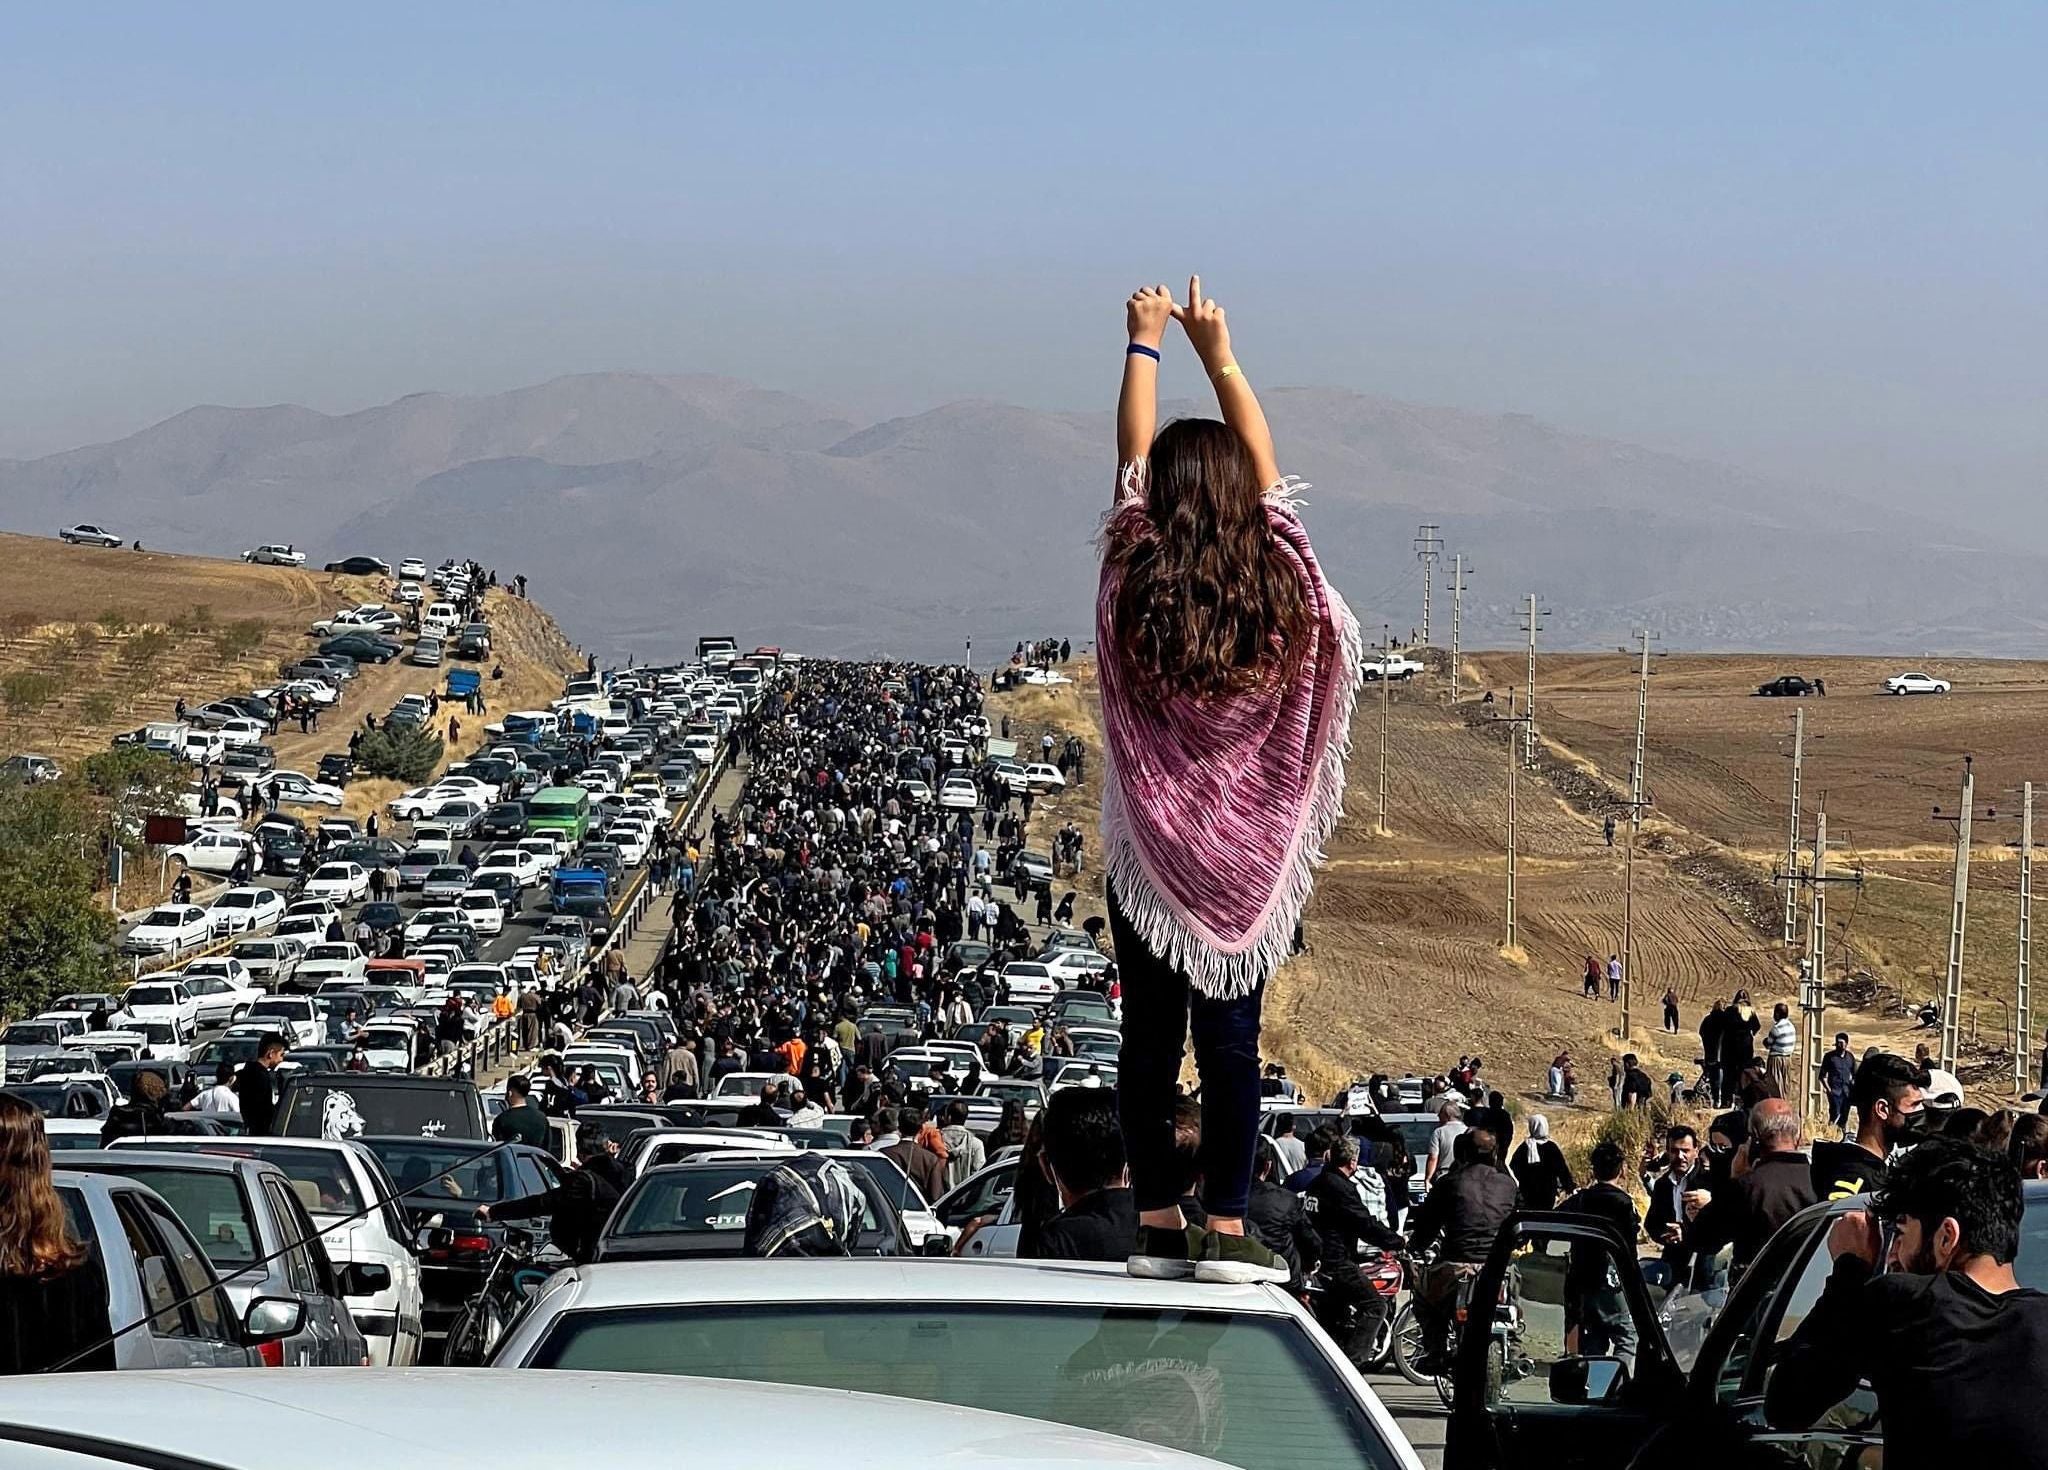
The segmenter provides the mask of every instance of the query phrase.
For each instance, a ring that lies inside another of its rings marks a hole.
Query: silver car
[[[113,1342],[113,1365],[120,1369],[261,1366],[259,1350],[187,1227],[148,1186],[124,1178],[74,1170],[68,1165],[80,1152],[67,1152],[52,1178],[74,1235],[89,1245],[107,1281],[109,1320],[118,1335]],[[288,1304],[265,1302],[260,1326],[286,1325],[271,1318],[288,1310]]]
[[[275,1366],[362,1366],[368,1349],[343,1300],[343,1286],[284,1170],[260,1160],[204,1154],[123,1150],[66,1154],[67,1169],[121,1177],[152,1189],[192,1232],[217,1274],[237,1317],[246,1319],[259,1300],[296,1305],[297,1326],[260,1350],[265,1361]]]

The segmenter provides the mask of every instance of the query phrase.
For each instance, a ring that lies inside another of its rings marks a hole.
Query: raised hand
[[[1141,287],[1127,301],[1127,327],[1130,339],[1134,342],[1157,349],[1162,341],[1167,323],[1175,309],[1169,288],[1163,285]]]
[[[1190,275],[1187,303],[1172,305],[1172,317],[1181,323],[1191,344],[1207,370],[1212,373],[1232,362],[1229,334],[1223,309],[1214,300],[1201,295],[1199,275]]]

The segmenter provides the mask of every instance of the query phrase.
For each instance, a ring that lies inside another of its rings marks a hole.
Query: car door
[[[160,1200],[142,1188],[115,1190],[114,1203],[137,1266],[146,1310],[153,1310],[147,1330],[157,1367],[202,1367],[247,1366],[253,1361],[232,1305],[185,1227]]]
[[[190,982],[188,988],[195,998],[197,1020],[203,1024],[222,1018],[232,1010],[232,998],[226,994],[227,988],[225,982],[215,978],[202,976]]]
[[[1472,1287],[1470,1326],[1458,1336],[1455,1363],[1455,1399],[1444,1459],[1445,1470],[1623,1470],[1661,1425],[1670,1421],[1683,1403],[1685,1383],[1643,1281],[1632,1244],[1625,1246],[1609,1227],[1587,1216],[1535,1211],[1511,1218]],[[1596,1293],[1605,1321],[1633,1332],[1634,1350],[1580,1356],[1578,1334]],[[1491,1328],[1496,1320],[1478,1305],[1499,1302],[1504,1288],[1519,1317],[1519,1332],[1505,1336]]]
[[[306,1310],[303,1332],[287,1342],[287,1361],[310,1366],[359,1366],[361,1361],[360,1342],[351,1347],[350,1339],[359,1336],[345,1320],[346,1313],[332,1267],[314,1236],[316,1232],[285,1180],[267,1175],[263,1181],[263,1190],[279,1231],[286,1278]]]

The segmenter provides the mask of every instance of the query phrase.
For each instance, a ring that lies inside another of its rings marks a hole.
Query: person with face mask
[[[1767,1384],[1766,1419],[1779,1430],[1805,1430],[1867,1380],[1878,1399],[1886,1470],[1915,1470],[1940,1464],[1997,1465],[2002,1470],[2048,1470],[2048,1435],[2042,1434],[2037,1396],[2019,1389],[2048,1381],[2048,1294],[2020,1285],[2015,1274],[2023,1211],[2020,1174],[2010,1159],[1958,1139],[1932,1138],[1910,1149],[1892,1164],[1869,1210],[1851,1210],[1836,1218],[1827,1239],[1834,1266],[1824,1291],[1782,1351]]]
[[[1857,1130],[1853,1140],[1816,1142],[1811,1152],[1814,1193],[1822,1200],[1842,1199],[1872,1190],[1881,1181],[1892,1150],[1916,1139],[1929,1119],[1924,1094],[1929,1075],[1909,1059],[1886,1052],[1866,1058],[1856,1069],[1849,1097],[1857,1116]]]

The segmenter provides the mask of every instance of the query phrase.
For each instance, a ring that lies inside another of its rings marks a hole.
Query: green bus
[[[588,833],[590,818],[590,793],[581,786],[545,787],[529,799],[526,805],[527,827],[529,832],[554,831],[562,833],[568,846],[573,849],[584,841]]]

